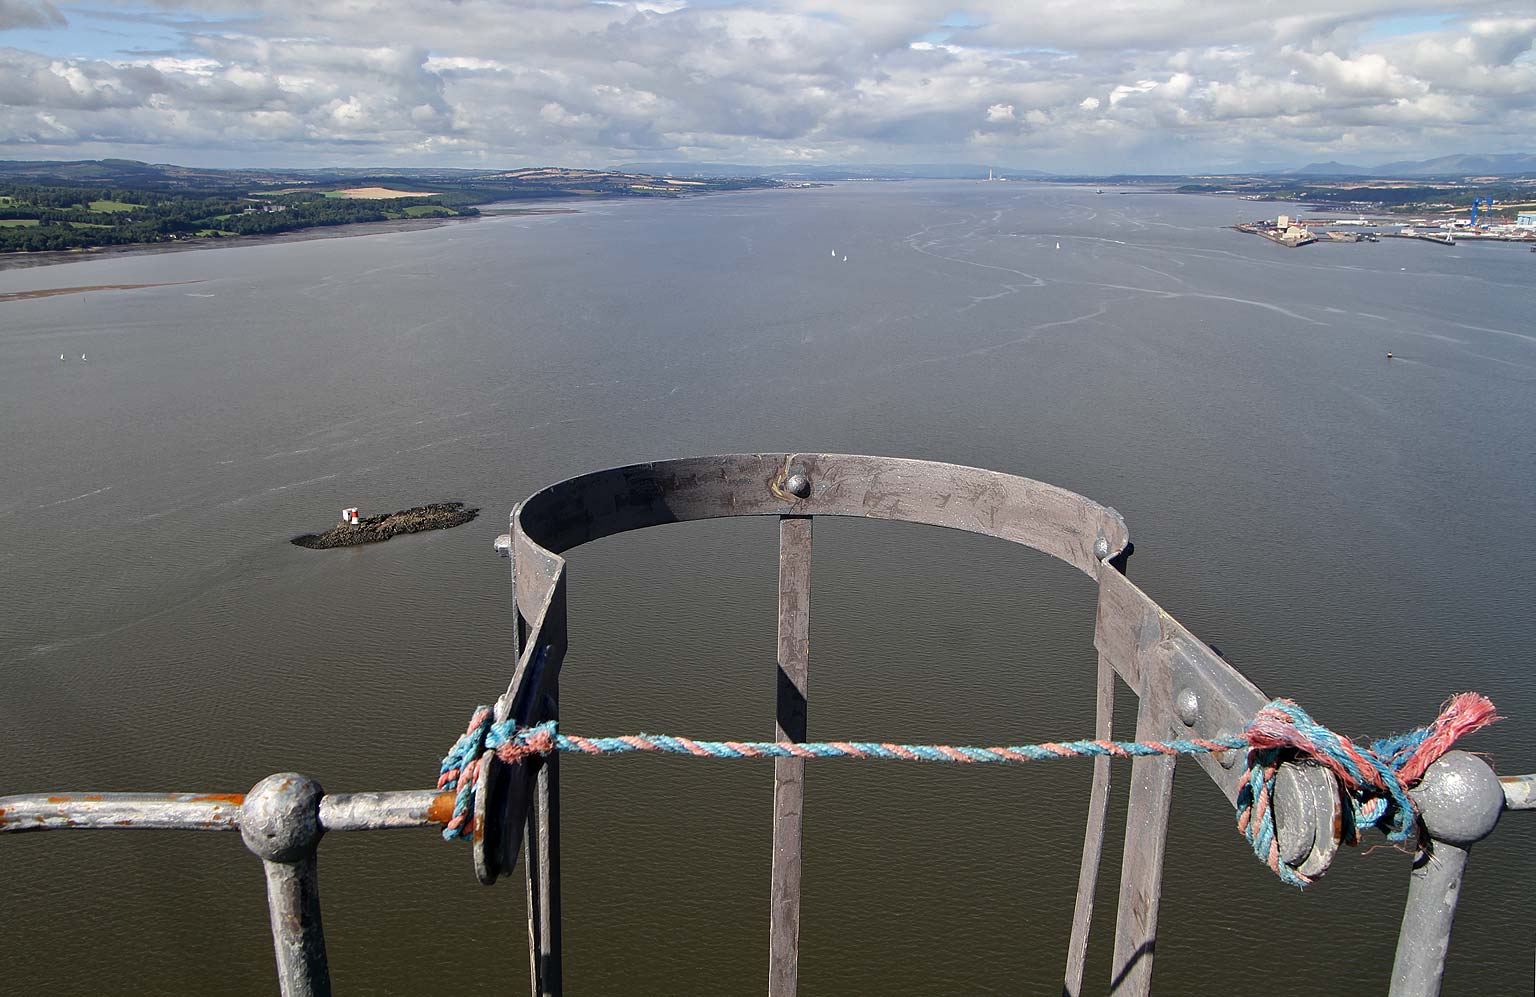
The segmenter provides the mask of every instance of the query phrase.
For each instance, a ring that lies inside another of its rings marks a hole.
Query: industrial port
[[[1476,199],[1467,214],[1404,218],[1353,216],[1323,212],[1311,217],[1279,215],[1273,220],[1265,219],[1233,226],[1236,230],[1260,236],[1278,244],[1293,248],[1323,242],[1376,242],[1383,238],[1413,239],[1452,247],[1460,240],[1467,240],[1529,243],[1536,252],[1536,210],[1523,205],[1514,213],[1495,214],[1493,199]]]

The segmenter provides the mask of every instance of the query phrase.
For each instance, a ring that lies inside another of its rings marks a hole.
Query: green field
[[[115,200],[93,200],[88,203],[88,209],[95,212],[110,213],[126,212],[142,208],[143,206]]]
[[[0,227],[33,227],[39,225],[39,221],[35,219],[0,219]]]
[[[415,218],[420,217],[443,216],[451,216],[453,212],[439,205],[427,204],[409,206],[403,209],[406,216]]]

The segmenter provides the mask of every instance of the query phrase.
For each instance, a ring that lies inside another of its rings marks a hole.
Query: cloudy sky
[[[1536,3],[1418,2],[1410,0],[706,0],[257,0],[241,2],[0,0],[0,159],[121,157],[199,165],[594,165],[659,159],[740,162],[965,162],[1067,171],[1196,171],[1337,160],[1364,165],[1459,152],[1530,152],[1536,142]]]

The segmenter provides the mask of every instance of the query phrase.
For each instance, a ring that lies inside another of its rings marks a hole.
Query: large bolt
[[[324,794],[320,785],[308,777],[294,773],[280,773],[265,778],[246,794],[240,813],[240,832],[249,850],[266,860],[284,863],[296,862],[313,853],[323,832],[319,817],[320,800]]]
[[[1102,560],[1108,557],[1110,553],[1110,547],[1108,539],[1104,537],[1097,537],[1094,543],[1093,552],[1096,559]]]
[[[811,493],[811,483],[805,475],[797,473],[789,477],[785,483],[785,490],[790,494],[802,499],[808,497]]]

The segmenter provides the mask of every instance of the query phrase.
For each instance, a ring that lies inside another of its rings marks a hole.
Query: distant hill
[[[1362,167],[1333,162],[1312,164],[1296,169],[1284,171],[1282,175],[1295,176],[1428,177],[1506,176],[1536,174],[1536,154],[1524,153],[1501,154],[1460,154],[1419,161],[1397,161],[1373,167]]]
[[[1373,174],[1369,168],[1345,164],[1334,161],[1323,163],[1312,163],[1298,169],[1284,171],[1288,175],[1331,176],[1368,176]]]
[[[1009,167],[968,164],[800,164],[756,165],[721,163],[658,162],[635,162],[614,167],[619,171],[672,177],[765,177],[784,180],[817,181],[860,179],[904,180],[913,179],[985,179],[991,169],[997,177],[1034,178],[1050,176],[1047,172]]]
[[[1376,175],[1432,176],[1437,175],[1469,176],[1474,175],[1506,175],[1536,173],[1536,154],[1524,153],[1504,154],[1470,154],[1454,155],[1416,162],[1397,162],[1385,164],[1376,168]]]

